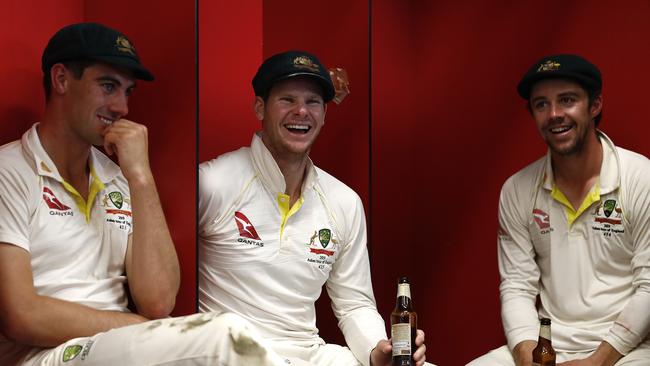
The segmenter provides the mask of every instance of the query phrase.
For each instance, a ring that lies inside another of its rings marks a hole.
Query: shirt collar
[[[37,172],[40,176],[50,177],[60,182],[64,181],[58,171],[58,169],[42,146],[37,130],[39,123],[37,122],[27,131],[22,135],[21,143],[26,157],[31,160],[35,167]],[[95,172],[98,178],[104,183],[108,183],[118,176],[121,172],[119,167],[95,147],[91,147],[89,158],[89,165]]]
[[[251,151],[252,161],[255,169],[258,173],[264,185],[272,191],[276,193],[284,193],[286,189],[286,183],[283,175],[271,153],[264,144],[261,138],[261,132],[257,132],[253,137],[251,144]],[[317,175],[313,162],[308,158],[306,169],[306,175],[302,185],[302,193],[307,187],[311,187]]]
[[[597,131],[603,152],[603,162],[602,160],[599,180],[600,194],[607,194],[613,191],[619,187],[620,181],[618,158],[615,146],[611,140],[606,134],[599,130]],[[554,180],[551,159],[551,153],[549,148],[546,155],[544,175],[543,178],[543,187],[547,190],[551,191],[553,188]]]

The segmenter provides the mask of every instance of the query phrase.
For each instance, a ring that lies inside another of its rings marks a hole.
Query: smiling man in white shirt
[[[519,83],[518,92],[528,103],[531,114],[542,137],[548,146],[547,155],[510,177],[502,188],[499,209],[500,232],[498,238],[502,319],[508,344],[474,361],[469,365],[507,365],[530,366],[539,331],[539,317],[551,318],[552,341],[559,365],[597,365],[638,366],[650,364],[650,239],[650,161],[641,155],[615,146],[609,138],[598,129],[603,106],[601,73],[592,63],[577,55],[555,55],[545,57],[531,67]],[[540,299],[538,308],[536,302],[538,294]]]

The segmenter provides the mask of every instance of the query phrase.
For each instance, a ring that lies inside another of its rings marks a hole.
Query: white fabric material
[[[302,190],[304,201],[300,210],[288,219],[281,236],[281,216],[276,197],[285,190],[284,179],[277,165],[259,137],[255,134],[250,148],[243,148],[199,165],[199,311],[237,312],[257,327],[263,336],[273,341],[289,341],[296,345],[307,346],[325,343],[318,335],[314,303],[320,297],[322,285],[325,284],[341,329],[351,350],[362,364],[368,365],[370,352],[379,340],[387,338],[383,320],[377,312],[372,288],[366,242],[366,229],[364,211],[360,199],[350,188],[310,163]],[[255,240],[240,235],[234,212],[244,214],[261,239]],[[325,244],[319,236],[320,230],[331,231],[331,240]]]
[[[128,236],[131,230],[131,212],[128,185],[117,166],[99,151],[93,148],[90,155],[90,162],[99,178],[105,185],[105,190],[99,192],[93,204],[90,222],[86,222],[85,217],[61,182],[63,181],[54,164],[41,145],[35,124],[21,139],[0,147],[0,242],[16,245],[30,253],[35,288],[38,294],[66,300],[104,310],[127,311],[127,300],[125,292],[124,260],[126,252]],[[0,335],[0,364],[5,364],[6,358],[19,348]],[[117,207],[108,197],[109,192],[120,192],[123,198],[122,207]]]
[[[538,313],[535,306],[537,294],[541,297],[540,316],[552,318],[553,346],[559,352],[592,352],[604,339],[624,355],[630,352],[647,336],[650,329],[650,228],[650,161],[641,155],[616,147],[604,134],[599,133],[604,154],[599,181],[601,200],[582,213],[569,228],[564,207],[550,196],[553,183],[550,154],[525,168],[508,179],[502,189],[499,208],[500,233],[498,238],[501,300],[503,325],[510,349],[523,340],[537,340],[539,328]]]
[[[286,366],[285,361],[267,347],[264,341],[245,320],[234,314],[222,314],[206,313],[177,318],[168,318],[119,328],[90,337],[73,339],[55,348],[32,353],[23,365],[28,366],[72,366],[81,365],[104,366],[130,365],[137,366],[171,365],[178,366]]]
[[[514,359],[507,345],[493,350],[486,354],[468,363],[467,366],[515,366]],[[615,363],[614,366],[648,366],[650,363],[650,342],[644,342],[624,357]],[[556,352],[556,364],[573,360],[585,359],[593,353],[593,352],[576,353]]]

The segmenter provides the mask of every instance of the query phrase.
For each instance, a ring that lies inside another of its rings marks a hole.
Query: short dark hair
[[[79,60],[73,60],[62,62],[66,69],[70,70],[73,76],[77,79],[81,78],[85,69],[97,63],[96,61],[84,59]],[[52,86],[51,84],[52,82],[50,74],[51,68],[44,73],[43,78],[43,85],[45,94],[46,102],[50,100],[49,99],[51,94]]]

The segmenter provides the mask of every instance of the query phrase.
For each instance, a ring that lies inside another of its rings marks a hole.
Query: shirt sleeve
[[[199,177],[198,196],[198,234],[203,237],[209,233],[216,219],[220,216],[222,209],[222,193],[217,184],[225,178],[219,176],[219,170],[212,167],[213,161],[200,164],[198,173]]]
[[[628,228],[631,232],[632,247],[633,251],[631,262],[631,268],[633,275],[632,285],[634,292],[629,301],[618,316],[604,340],[612,345],[619,353],[625,355],[635,348],[650,332],[650,280],[650,177],[647,172],[648,167],[646,163],[643,169],[636,169],[636,175],[629,186],[629,190],[621,192],[626,196],[629,206],[627,210],[623,207]]]
[[[524,201],[521,192],[517,192],[513,179],[511,177],[502,188],[499,205],[498,262],[501,279],[500,290],[502,321],[509,348],[512,350],[517,344],[525,340],[538,340],[539,323],[536,305],[536,298],[539,292],[539,284],[540,272],[536,262],[533,244],[527,226],[527,217],[532,213],[526,212],[529,204]]]
[[[30,207],[29,203],[30,195],[29,189],[24,179],[18,171],[10,166],[4,166],[0,171],[0,242],[2,242],[15,245],[29,251],[29,235]]]
[[[341,252],[332,269],[326,287],[331,300],[334,313],[339,321],[339,327],[343,333],[348,346],[357,359],[365,366],[369,365],[371,352],[379,340],[387,339],[384,322],[377,310],[372,287],[367,247],[365,214],[360,199],[355,194],[356,200],[354,209],[350,212],[346,212],[344,241],[341,247]]]

